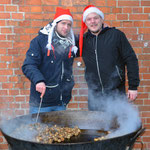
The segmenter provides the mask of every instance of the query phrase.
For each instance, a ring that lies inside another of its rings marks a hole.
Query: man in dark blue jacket
[[[53,22],[50,23],[46,26],[40,30],[38,36],[33,39],[30,44],[30,48],[28,49],[24,63],[22,67],[22,70],[26,77],[31,81],[30,96],[30,102],[29,100],[30,108],[30,113],[37,113],[39,109],[39,106],[41,106],[40,112],[44,112],[61,110],[65,110],[67,105],[71,99],[71,95],[72,89],[74,85],[74,81],[72,73],[73,58],[76,53],[77,49],[75,45],[75,41],[74,36],[72,29],[73,19],[69,9],[64,9],[57,7]]]
[[[137,89],[139,85],[139,70],[138,61],[134,51],[131,46],[126,37],[124,33],[117,29],[113,28],[105,27],[103,26],[104,16],[103,12],[99,9],[92,5],[88,5],[84,10],[83,14],[81,30],[80,35],[80,40],[79,44],[80,48],[80,57],[81,55],[85,64],[85,78],[87,82],[88,86],[88,94],[89,92],[88,101],[88,108],[91,110],[95,110],[99,109],[99,105],[96,102],[96,98],[99,99],[101,95],[105,101],[106,96],[112,95],[118,93],[124,95],[125,93],[125,67],[127,67],[127,71],[128,81],[129,88],[127,92],[127,98],[131,101],[135,100],[138,94]],[[88,30],[84,35],[87,28]]]

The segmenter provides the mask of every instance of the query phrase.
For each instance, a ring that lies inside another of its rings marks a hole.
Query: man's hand
[[[46,86],[44,82],[39,82],[41,83],[37,83],[36,86],[36,91],[40,92],[41,93],[41,97],[40,95],[41,99],[44,95],[46,90]]]
[[[130,102],[134,101],[137,97],[138,92],[136,91],[138,90],[128,90],[127,96]]]

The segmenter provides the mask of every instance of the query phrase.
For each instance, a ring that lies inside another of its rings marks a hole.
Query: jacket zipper
[[[62,60],[62,71],[61,80],[61,82],[63,77],[64,71],[64,62]],[[62,102],[62,94],[61,92],[60,99]]]
[[[97,35],[96,38],[96,44],[95,49],[96,61],[98,74],[99,79],[102,89],[102,93],[104,93],[104,89],[101,77],[99,66],[98,61],[97,48]]]
[[[122,82],[122,77],[121,76],[117,65],[116,64],[116,69],[120,79]]]

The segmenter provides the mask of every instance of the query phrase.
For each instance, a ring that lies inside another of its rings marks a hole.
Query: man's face
[[[101,16],[96,13],[91,13],[89,14],[88,14],[86,18],[85,23],[88,29],[94,34],[96,34],[100,32],[102,27],[103,21],[104,20],[100,17]]]
[[[57,30],[58,34],[64,37],[66,37],[70,31],[72,26],[72,22],[69,20],[63,20],[59,22],[58,21],[56,28],[56,32]]]

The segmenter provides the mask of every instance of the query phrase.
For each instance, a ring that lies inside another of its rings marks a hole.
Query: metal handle
[[[128,146],[129,146],[128,150],[132,150],[135,143],[137,139],[137,138],[143,134],[145,130],[145,128],[141,128],[136,134],[133,138],[131,138],[130,142]],[[143,143],[141,141],[137,141],[138,142],[142,143],[141,144],[141,150],[143,149]]]
[[[37,123],[40,111],[43,99],[43,97],[41,97],[41,99],[38,111],[36,119],[36,123]]]

